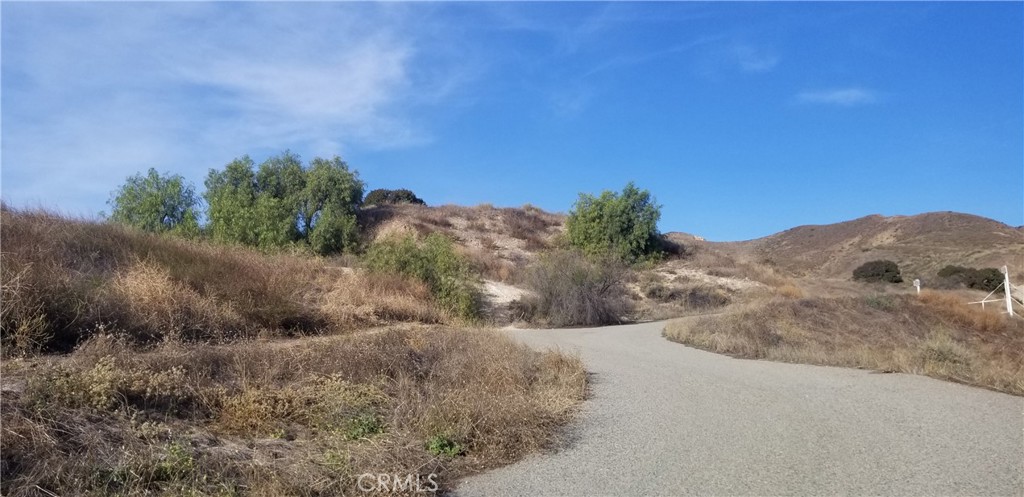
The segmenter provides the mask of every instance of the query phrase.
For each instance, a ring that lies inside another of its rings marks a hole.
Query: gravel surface
[[[511,336],[537,348],[555,347],[580,354],[592,376],[592,393],[569,430],[569,441],[563,449],[530,457],[516,464],[468,478],[456,488],[456,496],[751,495],[1024,495],[1024,398],[912,375],[872,373],[860,370],[734,359],[669,342],[660,336],[663,322],[636,325],[590,329],[506,331]]]

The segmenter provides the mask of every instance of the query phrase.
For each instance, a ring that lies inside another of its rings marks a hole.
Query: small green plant
[[[348,425],[344,433],[344,437],[349,440],[357,440],[369,437],[384,431],[385,425],[380,416],[370,413],[364,413],[353,418],[348,421]]]
[[[426,445],[427,450],[432,454],[438,456],[444,456],[453,458],[463,453],[463,447],[458,443],[448,434],[439,433],[432,436],[427,440]]]
[[[187,477],[193,473],[196,467],[194,458],[192,453],[186,445],[176,441],[169,444],[167,448],[167,452],[163,459],[157,463],[153,470],[153,479],[157,481],[171,481],[183,479]]]

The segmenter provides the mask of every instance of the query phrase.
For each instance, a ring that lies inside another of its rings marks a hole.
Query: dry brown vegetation
[[[369,240],[375,240],[398,232],[422,235],[439,232],[454,240],[466,252],[477,259],[482,273],[486,278],[510,282],[512,273],[523,268],[528,261],[537,253],[553,246],[555,238],[562,232],[565,219],[564,215],[548,213],[528,204],[520,208],[497,208],[489,204],[482,204],[474,207],[447,205],[433,207],[414,205],[377,206],[360,212],[360,224],[367,230]],[[493,261],[479,261],[485,258]]]
[[[598,259],[590,258],[581,253],[567,250],[559,250],[544,254],[528,268],[524,277],[526,286],[534,292],[513,303],[512,314],[520,319],[542,326],[558,327],[575,326],[596,326],[621,323],[632,309],[626,297],[623,282],[627,269],[622,263],[612,258]]]
[[[167,344],[143,353],[111,337],[96,336],[67,358],[35,365],[22,391],[3,391],[2,488],[3,495],[280,495],[358,495],[356,476],[364,473],[437,474],[443,486],[458,475],[518,459],[525,454],[556,443],[555,429],[565,421],[585,393],[585,374],[578,360],[553,352],[537,353],[492,332],[430,328],[422,329],[390,329],[370,334],[224,346]],[[16,368],[8,367],[7,378],[20,375]]]
[[[853,269],[868,261],[885,259],[897,262],[902,270],[904,279],[908,281],[915,278],[934,279],[939,269],[950,264],[973,267],[999,267],[1009,265],[1013,274],[1024,271],[1024,231],[987,218],[952,212],[933,212],[912,216],[869,216],[845,222],[816,226],[801,226],[759,239],[741,242],[707,244],[742,262],[758,262],[774,266],[787,276],[810,276],[848,279]]]
[[[984,310],[966,305],[964,297],[954,294],[924,291],[920,297],[909,295],[875,295],[833,298],[778,299],[746,305],[723,315],[679,320],[668,323],[665,333],[670,340],[737,357],[864,368],[882,371],[921,374],[1020,395],[1024,393],[1024,320],[1007,318],[991,308]]]
[[[361,473],[438,474],[443,485],[459,474],[511,461],[556,441],[556,431],[583,397],[586,378],[580,360],[557,353],[534,352],[492,332],[437,326],[462,322],[440,309],[426,283],[396,275],[371,273],[351,265],[352,257],[326,259],[297,254],[276,254],[141,233],[109,224],[70,220],[43,212],[2,209],[2,289],[2,433],[0,437],[0,494],[13,495],[360,495],[353,478]]]
[[[357,270],[337,266],[340,260],[283,254],[270,255],[246,248],[209,244],[143,233],[110,224],[71,220],[43,212],[21,212],[3,208],[2,215],[2,330],[4,353],[66,352],[98,329],[121,333],[139,343],[154,343],[164,340],[223,340],[269,335],[309,334],[404,321],[435,323],[452,320],[438,309],[421,283],[406,278],[377,275],[371,278]]]

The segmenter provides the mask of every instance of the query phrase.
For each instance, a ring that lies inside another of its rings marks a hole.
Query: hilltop
[[[938,270],[947,265],[975,267],[1000,267],[1007,264],[1013,274],[1024,269],[1024,227],[1013,227],[981,216],[952,212],[934,212],[910,216],[889,216],[873,215],[834,224],[800,226],[758,239],[736,242],[707,242],[686,233],[673,232],[665,235],[679,243],[694,245],[713,255],[717,264],[754,264],[774,268],[778,273],[793,277],[848,279],[854,268],[870,260],[887,259],[897,262],[906,276],[933,279]]]

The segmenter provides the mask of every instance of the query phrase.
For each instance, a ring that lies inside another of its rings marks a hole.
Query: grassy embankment
[[[372,275],[337,260],[273,254],[143,234],[111,225],[67,220],[51,214],[2,210],[2,296],[3,392],[0,478],[3,495],[363,495],[354,485],[360,473],[439,474],[442,486],[462,473],[511,461],[556,442],[558,429],[585,394],[585,374],[578,358],[532,351],[487,330],[473,330],[441,308],[424,283],[399,276]]]
[[[991,306],[987,309],[967,305],[965,297],[953,292],[922,291],[921,295],[884,295],[832,298],[779,298],[745,305],[721,315],[672,321],[666,326],[665,335],[670,340],[735,357],[872,369],[880,371],[920,374],[987,388],[1024,396],[1024,320],[1007,318]]]

